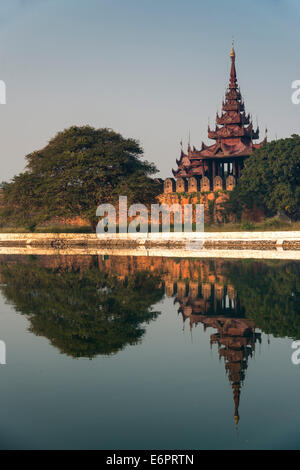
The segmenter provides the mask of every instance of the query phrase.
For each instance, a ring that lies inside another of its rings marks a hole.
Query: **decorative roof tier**
[[[234,44],[230,54],[231,60],[231,66],[229,84],[222,105],[222,115],[217,114],[215,129],[211,129],[208,125],[208,138],[216,141],[216,143],[208,146],[202,143],[201,150],[197,150],[194,146],[192,149],[189,143],[187,154],[182,149],[180,159],[176,161],[178,168],[177,170],[172,170],[175,177],[190,177],[195,175],[212,176],[207,174],[209,161],[216,160],[225,162],[229,162],[240,157],[244,157],[240,161],[251,155],[254,149],[258,148],[266,142],[266,138],[260,143],[254,143],[253,140],[259,139],[259,127],[254,131],[252,120],[250,115],[245,113],[245,107],[237,81],[235,62],[235,55]]]

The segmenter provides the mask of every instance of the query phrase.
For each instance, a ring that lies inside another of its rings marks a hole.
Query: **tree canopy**
[[[237,185],[230,198],[230,209],[237,213],[246,207],[251,209],[255,206],[263,209],[266,215],[271,216],[282,213],[294,220],[300,219],[300,135],[292,135],[290,138],[273,141],[264,145],[260,148],[254,151],[252,155],[248,158]]]
[[[93,227],[97,222],[95,214],[98,205],[104,203],[116,203],[119,195],[127,196],[129,203],[142,203],[146,204],[153,201],[155,197],[160,191],[160,185],[150,176],[158,172],[154,164],[142,160],[143,150],[138,142],[133,139],[126,139],[119,134],[110,129],[98,129],[88,126],[78,127],[74,126],[59,133],[42,149],[26,156],[27,165],[25,171],[18,175],[8,184],[4,185],[4,200],[5,208],[2,212],[2,217],[12,220],[18,224],[33,228],[39,223],[50,219],[55,216],[69,217],[78,216],[88,220]]]

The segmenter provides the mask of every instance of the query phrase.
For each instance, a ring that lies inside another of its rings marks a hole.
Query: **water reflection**
[[[192,260],[186,266],[186,261],[180,260],[173,271],[173,277],[168,277],[165,282],[166,295],[174,297],[174,305],[178,304],[178,312],[182,317],[184,324],[188,319],[191,330],[199,324],[203,325],[204,330],[211,328],[216,331],[210,335],[210,346],[216,344],[218,348],[219,358],[224,359],[225,369],[233,391],[235,425],[239,423],[239,406],[241,390],[244,381],[249,359],[254,355],[256,343],[261,343],[261,331],[275,336],[300,338],[300,263],[240,262],[206,261]]]
[[[225,369],[233,391],[235,424],[239,422],[239,404],[241,391],[249,361],[254,354],[257,343],[261,343],[261,332],[281,337],[300,339],[300,263],[278,262],[181,259],[140,257],[44,256],[37,257],[3,256],[0,261],[1,291],[18,312],[27,315],[30,323],[30,330],[37,335],[46,337],[63,353],[76,358],[115,354],[128,345],[134,345],[142,340],[147,323],[156,319],[160,312],[154,307],[165,296],[174,298],[174,309],[180,316],[184,324],[188,323],[191,330],[200,324],[205,330],[210,329],[210,344],[217,346],[220,359],[224,360]]]
[[[182,313],[184,322],[188,317],[190,321],[190,328],[202,324],[205,330],[208,328],[212,328],[218,332],[210,334],[210,342],[211,346],[216,344],[218,348],[219,358],[224,360],[226,372],[233,391],[233,396],[235,408],[234,411],[234,418],[236,427],[239,421],[239,405],[241,388],[245,379],[245,373],[248,366],[248,358],[253,356],[255,349],[256,342],[261,342],[261,333],[256,331],[255,324],[252,320],[222,316],[216,316],[194,315],[191,305],[183,308],[181,306],[178,311]],[[231,306],[227,310],[232,311]]]
[[[101,270],[97,258],[87,257],[17,257],[8,257],[1,260],[0,271],[2,285],[1,290],[8,302],[12,304],[17,311],[28,316],[30,323],[30,331],[39,336],[46,336],[53,346],[57,347],[61,352],[76,358],[81,357],[92,358],[100,354],[108,355],[116,353],[129,344],[138,344],[145,332],[145,328],[142,324],[156,318],[159,312],[153,310],[152,306],[163,297],[163,289],[160,279],[150,273],[138,271],[122,280],[115,275]]]

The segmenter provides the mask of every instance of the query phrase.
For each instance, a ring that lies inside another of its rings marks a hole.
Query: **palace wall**
[[[174,178],[168,178],[164,180],[164,193],[157,197],[161,204],[166,204],[170,206],[174,204],[179,204],[183,206],[186,204],[204,204],[205,218],[205,224],[233,222],[236,222],[236,215],[232,213],[228,213],[225,208],[226,203],[229,199],[230,193],[236,187],[236,178],[231,174],[226,177],[216,176],[212,179],[205,177],[201,177],[179,178],[175,180]],[[250,210],[244,210],[242,214],[242,220],[249,220],[257,222],[263,220],[265,216],[262,210],[255,208]]]
[[[168,178],[164,180],[164,193],[187,193],[221,191],[225,190],[227,191],[231,191],[235,188],[236,182],[236,178],[232,175],[228,175],[227,177],[217,176],[211,179],[205,176],[200,178],[195,176],[187,178],[177,178],[176,180],[173,178]]]
[[[202,193],[203,192],[191,193],[164,193],[157,197],[160,204],[166,204],[169,206],[176,204],[183,206],[187,204],[204,204],[204,220],[205,224],[231,222],[235,222],[235,217],[233,214],[229,215],[226,213],[225,204],[229,198],[229,194],[223,191],[210,192]],[[193,221],[195,221],[195,217],[193,217]]]

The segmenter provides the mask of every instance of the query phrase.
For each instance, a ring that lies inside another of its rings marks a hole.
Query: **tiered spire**
[[[235,55],[234,44],[234,40],[232,43],[232,48],[230,54],[231,59],[232,63],[231,65],[230,80],[230,87],[235,87],[237,82],[235,64]]]
[[[241,162],[251,154],[255,148],[259,148],[262,144],[266,142],[266,137],[263,142],[256,144],[252,141],[259,138],[259,128],[254,129],[251,116],[245,113],[245,107],[238,84],[237,79],[235,60],[236,56],[234,45],[232,43],[232,48],[230,53],[231,63],[229,82],[222,105],[222,115],[216,114],[216,122],[215,129],[211,129],[208,123],[208,138],[216,141],[213,145],[207,146],[202,142],[201,150],[197,150],[189,144],[187,154],[182,150],[180,159],[177,162],[178,166],[178,170],[172,170],[176,178],[182,177],[201,176],[207,175],[209,168],[209,160],[216,160],[227,162],[237,158]]]
[[[231,65],[229,85],[225,95],[225,100],[222,104],[222,116],[216,115],[216,125],[215,130],[211,130],[209,125],[208,128],[208,138],[232,145],[237,145],[241,142],[247,145],[251,144],[252,140],[259,138],[259,127],[254,132],[252,121],[250,115],[245,115],[245,110],[244,103],[241,96],[240,90],[238,86],[235,63],[235,53],[234,44],[232,44],[232,48],[230,53],[231,61]]]

